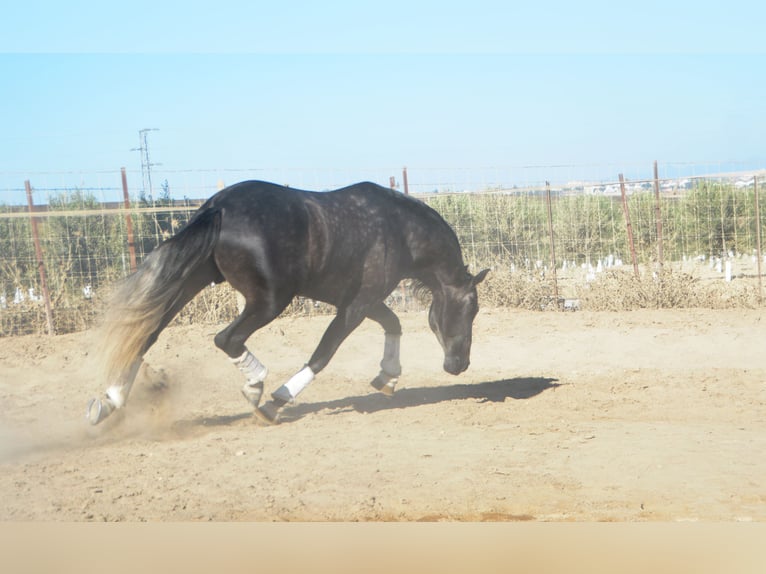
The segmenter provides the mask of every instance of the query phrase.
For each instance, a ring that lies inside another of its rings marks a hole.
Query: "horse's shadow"
[[[545,391],[560,386],[556,379],[544,377],[522,377],[471,384],[457,384],[444,386],[405,388],[398,390],[391,398],[379,393],[352,396],[329,401],[299,404],[286,407],[280,418],[281,423],[291,422],[322,411],[329,411],[334,415],[353,411],[366,414],[389,410],[417,407],[451,401],[474,400],[481,403],[490,402],[502,402],[509,398],[516,400],[529,399]],[[235,415],[208,417],[186,422],[191,425],[200,424],[206,426],[226,426],[251,416],[248,412]]]

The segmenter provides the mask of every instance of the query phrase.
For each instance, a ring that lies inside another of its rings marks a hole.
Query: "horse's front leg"
[[[215,344],[228,355],[231,361],[240,371],[245,378],[245,382],[241,390],[244,397],[255,407],[259,406],[268,370],[245,345],[249,337],[258,329],[267,324],[279,315],[289,302],[290,298],[283,294],[282,298],[276,298],[272,293],[262,292],[254,292],[247,300],[239,316],[227,327],[216,335],[214,339]]]
[[[368,312],[367,317],[377,322],[383,327],[385,334],[384,354],[380,364],[381,369],[379,373],[370,383],[374,388],[387,396],[393,396],[398,379],[401,374],[400,353],[400,343],[402,331],[400,321],[394,312],[387,306],[381,302]]]
[[[378,375],[370,382],[371,386],[388,397],[392,397],[401,372],[400,355],[400,345],[401,335],[394,335],[386,333],[385,337],[384,354],[383,358],[380,363],[381,369]]]
[[[280,411],[286,404],[294,402],[300,392],[304,390],[321,370],[325,368],[341,344],[353,330],[357,328],[365,317],[365,309],[349,308],[341,308],[326,330],[319,344],[308,363],[272,394],[272,399],[256,410],[256,415],[263,421],[270,424],[277,422]]]

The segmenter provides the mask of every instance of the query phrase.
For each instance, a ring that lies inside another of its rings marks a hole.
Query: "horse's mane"
[[[421,281],[417,279],[411,279],[410,287],[414,296],[420,303],[425,304],[430,303],[432,295],[432,291],[426,284]]]

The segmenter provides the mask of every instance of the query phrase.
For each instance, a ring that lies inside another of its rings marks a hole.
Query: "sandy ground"
[[[95,428],[83,420],[87,400],[105,390],[94,369],[98,338],[96,331],[52,338],[36,336],[0,339],[0,521],[437,521],[766,521],[766,311],[759,310],[719,311],[697,310],[614,313],[544,313],[483,309],[476,320],[471,369],[457,378],[441,371],[442,354],[422,311],[403,314],[402,377],[397,394],[390,400],[367,385],[378,370],[384,339],[378,327],[368,322],[358,329],[277,426],[259,427],[240,392],[240,374],[212,344],[215,326],[176,327],[166,330],[146,358],[153,369],[141,374],[126,409]],[[282,318],[253,336],[248,345],[271,370],[266,389],[273,390],[306,362],[330,317]]]

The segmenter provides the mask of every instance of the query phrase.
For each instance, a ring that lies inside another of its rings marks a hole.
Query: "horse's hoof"
[[[398,377],[392,377],[388,375],[382,370],[370,383],[372,387],[388,397],[392,397],[394,394],[396,385],[398,381]]]
[[[263,382],[258,382],[253,384],[245,384],[241,390],[243,395],[254,407],[258,408],[263,393],[264,387]]]
[[[115,409],[114,404],[107,398],[103,399],[93,398],[88,404],[86,412],[86,418],[90,423],[92,425],[97,425],[109,416]]]
[[[262,406],[255,409],[254,414],[259,421],[267,425],[273,425],[277,424],[281,408],[286,404],[284,401],[278,400],[270,400]]]

